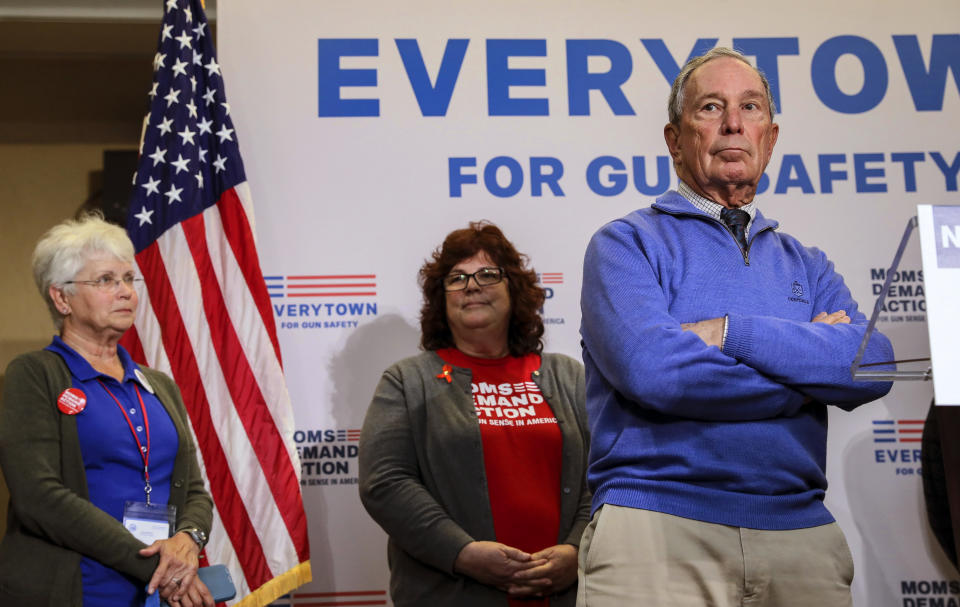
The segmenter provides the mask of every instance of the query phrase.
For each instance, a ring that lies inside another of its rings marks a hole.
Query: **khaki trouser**
[[[605,505],[598,511],[584,532],[579,551],[579,584],[577,607],[622,607],[634,605],[649,607],[851,607],[850,585],[853,577],[853,562],[842,532],[836,523],[805,529],[781,531],[756,530],[702,522],[647,510]]]

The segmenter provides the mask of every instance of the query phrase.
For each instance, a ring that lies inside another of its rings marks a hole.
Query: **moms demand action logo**
[[[553,299],[556,293],[555,287],[558,287],[564,284],[564,276],[563,272],[537,272],[538,280],[545,292],[545,303],[541,310],[541,314],[544,325],[561,325],[565,324],[565,318],[560,316],[548,316],[546,312],[547,307],[547,303]]]
[[[356,464],[359,450],[358,445],[361,429],[313,429],[311,430],[298,430],[294,432],[294,439],[302,467],[301,486],[353,485],[358,483]]]
[[[874,460],[876,464],[890,466],[895,469],[895,475],[902,476],[912,476],[921,474],[921,454],[920,443],[925,420],[897,419],[895,420],[872,420],[872,430],[874,447]]]
[[[273,302],[273,308],[280,329],[290,330],[341,329],[357,327],[363,318],[377,315],[377,302],[368,300],[377,296],[376,274],[335,274],[331,275],[277,275],[265,276],[268,291]]]
[[[960,607],[960,581],[956,580],[901,580],[902,607]]]
[[[891,275],[891,283],[884,294],[884,287],[888,274],[885,268],[870,268],[870,278],[872,285],[872,295],[877,296],[885,295],[884,303],[881,309],[881,313],[878,317],[878,322],[924,322],[926,309],[923,269],[903,269]]]

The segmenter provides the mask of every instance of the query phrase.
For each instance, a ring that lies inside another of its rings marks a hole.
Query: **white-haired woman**
[[[138,366],[117,342],[133,323],[138,300],[133,246],[123,229],[92,214],[54,226],[37,244],[33,259],[34,278],[60,332],[46,349],[18,356],[7,368],[0,417],[0,461],[10,493],[11,504],[6,533],[0,545],[0,605],[142,606],[146,592],[158,591],[173,607],[213,606],[213,599],[196,574],[199,554],[211,524],[211,500],[204,489],[181,395],[172,380],[162,373]]]

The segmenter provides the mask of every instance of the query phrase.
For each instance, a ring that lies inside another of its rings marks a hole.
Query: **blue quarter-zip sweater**
[[[605,503],[657,511],[708,522],[758,529],[797,529],[829,523],[834,519],[824,506],[827,405],[849,410],[887,394],[889,382],[852,382],[849,369],[868,324],[841,278],[823,252],[776,230],[777,224],[756,213],[746,250],[742,250],[726,226],[698,209],[672,190],[647,207],[603,226],[591,239],[584,261],[581,332],[587,385],[587,405],[592,435],[588,476],[595,510]],[[681,330],[681,324],[728,316],[728,331],[723,350],[706,344],[693,332]],[[892,361],[894,356],[887,337],[873,333],[863,362]],[[810,322],[818,313],[845,310],[852,323],[835,325]]]

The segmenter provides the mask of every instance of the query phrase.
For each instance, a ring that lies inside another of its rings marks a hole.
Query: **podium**
[[[891,266],[887,272],[883,290],[877,300],[865,335],[851,368],[853,379],[865,381],[933,381],[935,398],[933,415],[938,426],[944,488],[952,527],[954,559],[960,546],[960,206],[932,205],[918,205],[917,215],[909,220]],[[927,324],[930,341],[930,357],[893,361],[897,365],[930,362],[925,368],[913,369],[875,370],[871,368],[889,363],[862,364],[862,357],[871,334],[874,330],[892,279],[897,273],[902,256],[915,228],[919,232],[926,301]],[[937,473],[937,484],[941,481]]]

